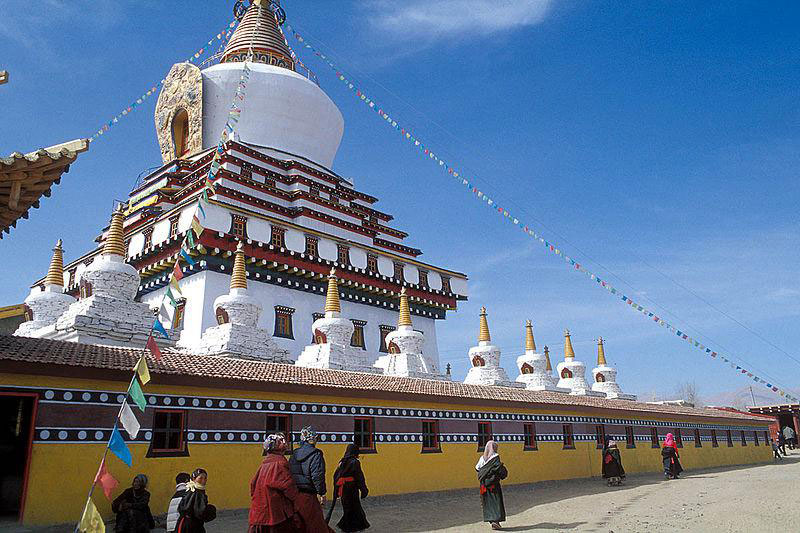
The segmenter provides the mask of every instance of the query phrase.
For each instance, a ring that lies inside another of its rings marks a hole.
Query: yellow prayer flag
[[[135,369],[139,376],[140,380],[143,385],[147,384],[150,380],[150,374],[147,365],[145,356],[142,356],[139,360],[135,368]]]
[[[101,516],[90,497],[88,501],[79,525],[79,529],[81,533],[105,533],[105,526]]]

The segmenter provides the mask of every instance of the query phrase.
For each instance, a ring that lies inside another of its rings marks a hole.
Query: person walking
[[[342,501],[343,515],[337,524],[340,529],[347,533],[362,531],[371,527],[359,500],[367,497],[368,491],[363,472],[359,461],[360,449],[355,443],[351,443],[347,447],[344,455],[340,461],[333,477],[336,492],[334,498],[338,497]],[[331,518],[329,513],[328,520]]]
[[[284,456],[286,449],[286,440],[282,433],[267,435],[263,446],[266,453],[258,470],[250,483],[251,504],[249,512],[249,522],[248,533],[288,533],[305,531],[300,515],[296,512],[299,493],[290,471],[289,463]]]
[[[602,455],[603,459],[602,466],[602,477],[607,480],[608,486],[617,485],[621,485],[626,476],[621,460],[620,452],[617,446],[616,441],[612,440],[607,440]]]
[[[776,440],[775,438],[771,439],[771,444],[775,459],[783,460],[783,458],[779,452],[779,446]]]
[[[664,445],[661,451],[664,470],[664,474],[667,479],[677,479],[683,470],[679,460],[679,455],[675,441],[672,433],[667,433],[664,441]]]
[[[139,474],[133,478],[132,486],[124,490],[112,503],[112,511],[116,514],[115,533],[137,533],[148,532],[155,527],[155,522],[149,507],[150,494],[146,489],[148,482],[147,475]]]
[[[198,468],[192,472],[190,481],[186,483],[186,492],[178,505],[179,517],[176,526],[175,533],[205,533],[204,524],[216,519],[216,507],[208,503],[206,489],[208,474],[203,468]]]
[[[484,450],[475,467],[480,485],[480,491],[484,522],[489,522],[492,529],[497,530],[501,529],[500,523],[506,520],[503,496],[500,481],[507,477],[508,471],[500,459],[497,441],[489,440],[485,445]]]
[[[788,455],[787,454],[785,446],[786,446],[786,441],[782,431],[778,431],[777,435],[778,447],[783,455],[784,456]]]
[[[796,442],[795,439],[795,432],[792,427],[787,425],[783,429],[783,434],[786,441],[788,443],[791,450],[794,450]]]
[[[178,505],[187,491],[186,484],[192,479],[188,473],[183,472],[176,475],[176,486],[175,491],[168,505],[168,508],[166,516],[166,529],[167,533],[174,533],[179,518]]]
[[[295,508],[302,518],[307,532],[312,533],[333,533],[326,523],[322,508],[325,502],[326,489],[325,474],[326,470],[323,452],[316,448],[317,433],[309,426],[301,429],[300,438],[302,445],[292,453],[289,463],[291,473],[299,492],[295,502]]]

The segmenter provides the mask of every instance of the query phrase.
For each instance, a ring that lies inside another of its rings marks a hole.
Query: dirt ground
[[[688,472],[679,480],[665,481],[661,475],[649,474],[629,476],[624,486],[609,488],[599,479],[570,480],[503,487],[508,520],[502,524],[505,531],[555,531],[616,533],[645,531],[655,533],[689,530],[705,532],[766,532],[800,531],[800,518],[797,514],[797,502],[800,491],[800,450],[794,450],[781,462],[752,467],[722,468]],[[363,499],[363,503],[372,527],[369,532],[459,532],[490,531],[488,524],[483,523],[477,489]],[[218,519],[206,525],[208,533],[247,532],[247,510],[221,512]],[[29,529],[0,524],[0,530],[18,533],[46,533],[69,530],[63,528]],[[337,511],[330,522],[335,525],[340,515]],[[209,495],[213,503],[213,489]]]

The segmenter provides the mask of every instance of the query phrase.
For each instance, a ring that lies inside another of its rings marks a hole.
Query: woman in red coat
[[[264,443],[264,448],[267,453],[251,483],[251,505],[249,515],[249,526],[248,533],[287,533],[304,531],[302,522],[295,511],[295,500],[298,496],[298,490],[292,477],[288,462],[284,456],[286,446],[285,437],[281,433],[268,435]]]

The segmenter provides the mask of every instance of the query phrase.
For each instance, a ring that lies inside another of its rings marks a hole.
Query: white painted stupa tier
[[[593,381],[592,386],[592,391],[603,393],[609,398],[628,400],[636,401],[636,395],[622,393],[620,385],[616,382],[617,369],[608,365],[605,357],[603,341],[602,337],[598,339],[598,366],[592,370]]]
[[[570,390],[570,394],[588,396],[605,397],[604,393],[593,391],[585,378],[585,374],[586,368],[584,362],[574,360],[575,356],[570,337],[570,333],[567,329],[565,332],[565,360],[561,362],[557,365],[557,372],[560,377],[558,383],[558,387]]]
[[[556,387],[552,371],[548,371],[548,358],[543,354],[537,352],[531,322],[529,319],[526,323],[526,348],[525,353],[517,358],[517,366],[520,372],[515,381],[523,384],[527,390],[569,393],[572,389]]]
[[[500,365],[501,350],[496,346],[492,345],[488,325],[486,309],[482,306],[480,316],[480,327],[478,341],[478,345],[470,348],[468,355],[471,366],[463,383],[469,384],[502,386],[520,388],[524,388],[524,384],[510,380],[506,372]]]

